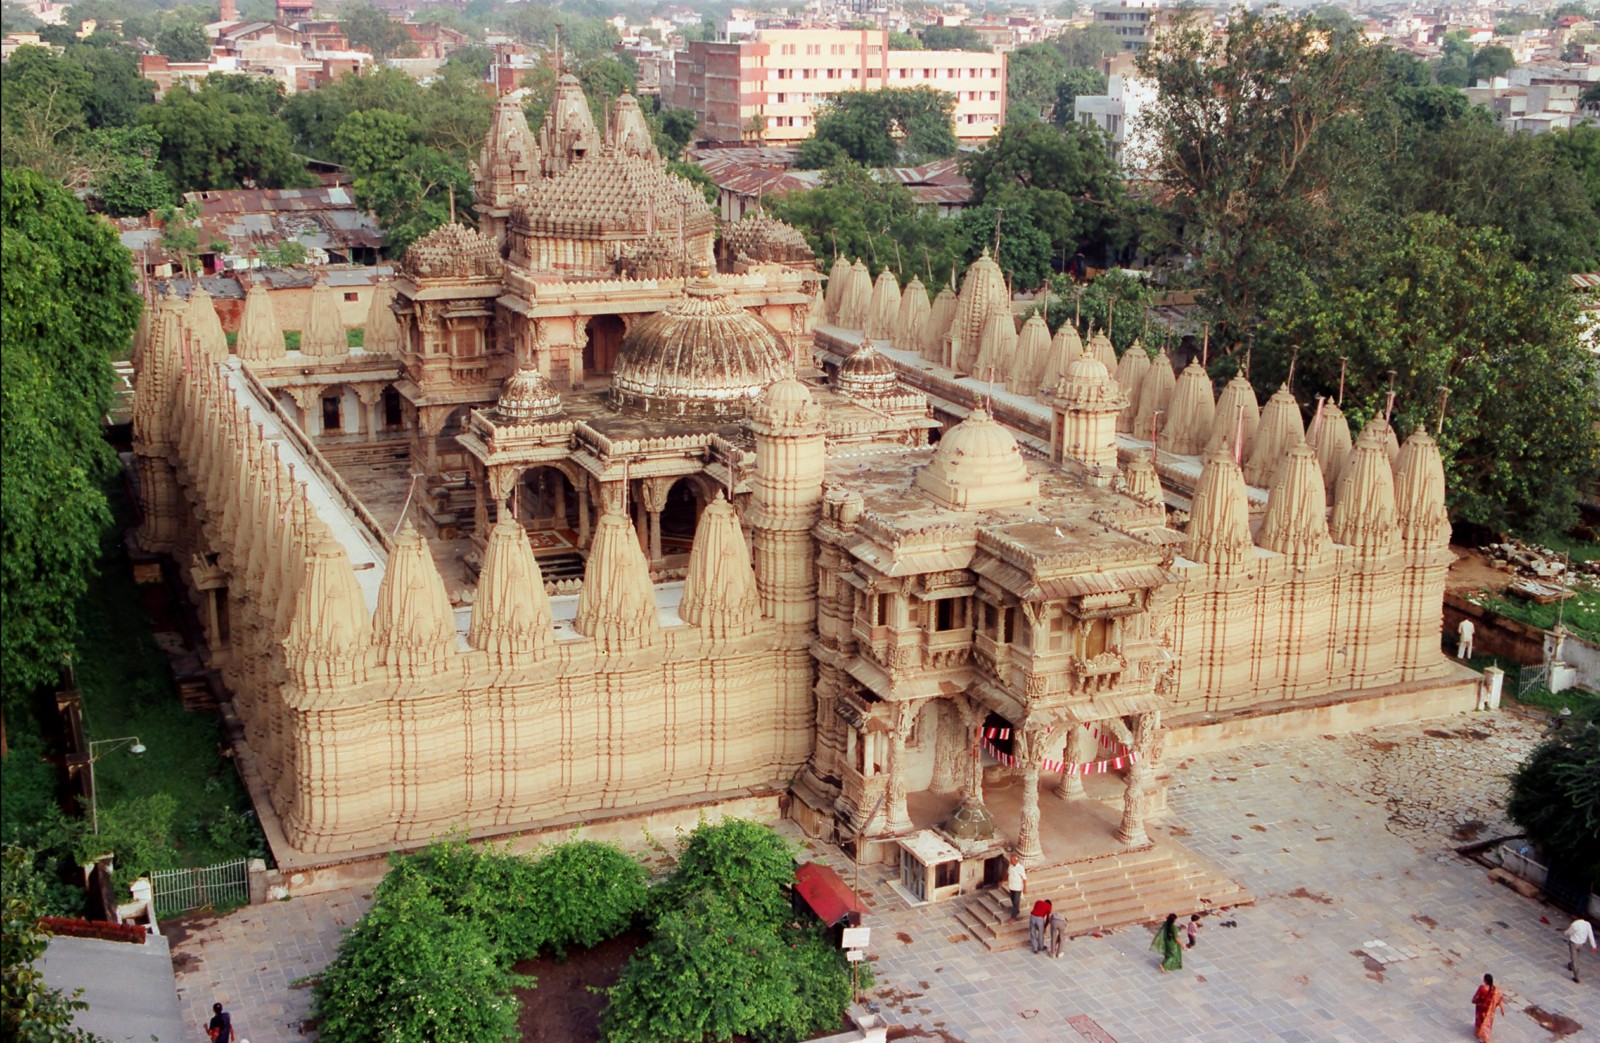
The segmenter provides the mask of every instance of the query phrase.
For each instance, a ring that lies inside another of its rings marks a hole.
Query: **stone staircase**
[[[585,560],[578,551],[564,551],[562,552],[539,554],[538,563],[542,577],[547,582],[553,582],[564,579],[583,578],[585,567]]]
[[[989,888],[963,899],[955,919],[992,952],[1028,946],[1028,914],[1033,902],[1046,897],[1065,919],[1069,938],[1107,929],[1162,920],[1169,913],[1177,913],[1184,919],[1194,912],[1206,912],[1255,902],[1253,894],[1176,844],[1163,843],[1147,849],[1113,854],[1090,860],[1031,870],[1018,921],[1010,923],[1010,894],[1002,888]]]

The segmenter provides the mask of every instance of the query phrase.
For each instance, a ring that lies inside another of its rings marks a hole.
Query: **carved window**
[[[931,623],[932,632],[939,633],[962,629],[968,625],[968,603],[966,598],[946,598],[934,602]]]
[[[1106,652],[1111,647],[1112,633],[1112,621],[1107,619],[1091,619],[1079,623],[1076,628],[1074,653],[1081,659],[1089,660]]]
[[[1069,633],[1073,628],[1073,620],[1057,605],[1051,605],[1048,612],[1046,652],[1059,652],[1066,649]]]

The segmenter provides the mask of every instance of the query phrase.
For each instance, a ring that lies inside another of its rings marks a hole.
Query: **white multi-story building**
[[[1108,78],[1108,86],[1106,95],[1082,95],[1075,98],[1074,115],[1081,124],[1100,128],[1109,136],[1113,155],[1126,173],[1133,175],[1147,168],[1153,154],[1148,134],[1142,127],[1141,118],[1144,107],[1154,101],[1157,89],[1151,82],[1138,77],[1115,74]]]

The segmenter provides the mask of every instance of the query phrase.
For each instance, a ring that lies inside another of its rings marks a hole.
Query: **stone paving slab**
[[[908,1039],[947,1042],[1102,1040],[1081,1027],[1091,1024],[1114,1043],[1345,1043],[1427,1043],[1472,1039],[1470,996],[1483,972],[1492,972],[1506,991],[1508,1012],[1497,1024],[1496,1043],[1600,1043],[1600,966],[1579,986],[1565,973],[1564,914],[1488,881],[1485,868],[1453,854],[1462,842],[1511,832],[1503,815],[1504,776],[1540,738],[1542,726],[1511,714],[1473,714],[1328,738],[1264,744],[1170,763],[1169,831],[1256,894],[1259,904],[1210,917],[1182,972],[1162,973],[1149,946],[1153,928],[1137,927],[1073,940],[1060,961],[1022,951],[990,953],[955,919],[953,902],[910,909],[893,891],[883,868],[862,872],[876,986],[866,995]],[[342,891],[255,907],[194,925],[173,941],[179,991],[191,1024],[220,999],[251,1043],[298,1039],[312,997],[292,983],[321,969],[370,900],[366,891]],[[807,845],[805,856],[844,865],[837,853]]]

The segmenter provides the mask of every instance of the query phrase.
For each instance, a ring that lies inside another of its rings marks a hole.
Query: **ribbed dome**
[[[515,423],[527,423],[556,416],[564,409],[558,392],[536,368],[529,367],[520,369],[504,381],[495,409],[496,414],[504,420]]]
[[[899,389],[896,368],[890,360],[875,348],[871,341],[866,341],[851,354],[840,367],[834,380],[835,390],[852,399],[880,397],[897,393]]]
[[[916,473],[915,484],[947,506],[962,510],[979,510],[1022,505],[1032,501],[1037,485],[1029,473],[1015,438],[980,406],[943,436],[930,463]]]
[[[689,283],[683,296],[661,311],[638,322],[624,337],[611,386],[611,402],[618,408],[671,417],[737,417],[745,415],[763,389],[788,375],[790,365],[779,334],[768,323],[730,302],[719,285],[703,277]]]
[[[1104,364],[1094,356],[1085,352],[1072,360],[1062,377],[1059,387],[1061,396],[1069,404],[1120,403],[1120,391]]]

